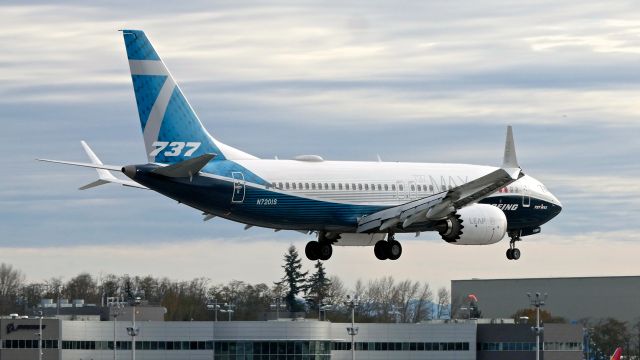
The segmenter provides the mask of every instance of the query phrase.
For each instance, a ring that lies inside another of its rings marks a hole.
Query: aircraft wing
[[[399,224],[405,228],[416,222],[431,220],[441,220],[453,213],[458,209],[477,202],[501,188],[508,185],[524,175],[517,162],[511,125],[507,129],[507,135],[503,163],[502,167],[486,175],[452,189],[423,198],[415,200],[362,217],[358,222],[358,232],[382,232]]]

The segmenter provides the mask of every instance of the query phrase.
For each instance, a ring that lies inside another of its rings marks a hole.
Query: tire
[[[518,260],[520,258],[521,254],[520,250],[516,248],[514,248],[512,252],[512,256],[513,260]]]
[[[387,253],[388,255],[388,253],[387,249],[388,245],[387,241],[383,240],[380,240],[375,244],[374,249],[374,253],[377,259],[382,260],[387,260],[388,258]]]
[[[319,249],[320,247],[318,242],[316,241],[311,241],[306,244],[305,249],[305,254],[308,259],[312,261],[315,261],[319,259]]]
[[[402,254],[402,248],[401,244],[397,241],[393,240],[389,241],[388,240],[387,249],[387,258],[390,260],[395,260],[399,259]]]
[[[509,260],[513,260],[513,258],[512,249],[507,249],[506,254],[507,259]]]
[[[317,243],[319,244],[318,249],[318,259],[325,261],[330,259],[332,255],[332,245],[329,243],[322,242],[324,243]]]

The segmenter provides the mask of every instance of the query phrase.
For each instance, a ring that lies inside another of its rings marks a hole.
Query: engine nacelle
[[[476,204],[460,209],[453,215],[439,223],[436,227],[443,239],[450,243],[460,245],[485,245],[499,242],[505,236],[507,229],[507,220],[503,211],[494,206],[485,204]]]

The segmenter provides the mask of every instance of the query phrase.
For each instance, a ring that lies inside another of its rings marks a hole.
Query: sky
[[[12,264],[34,282],[57,275],[67,279],[81,272],[151,275],[182,279],[205,276],[215,283],[239,280],[270,283],[282,277],[282,257],[290,243],[302,250],[312,236],[252,228],[218,218],[203,223],[201,213],[152,192],[109,185],[81,192],[77,188],[95,179],[94,171],[35,162],[42,157],[86,162],[79,140],[86,140],[106,164],[145,163],[144,147],[120,28],[144,29],[208,130],[219,140],[262,158],[291,158],[300,154],[318,154],[330,160],[375,160],[378,153],[385,161],[447,162],[498,165],[501,161],[506,124],[513,124],[519,161],[525,172],[543,182],[563,203],[563,213],[542,228],[542,233],[518,243],[523,258],[516,262],[505,259],[506,241],[484,247],[463,247],[446,244],[435,234],[401,236],[405,253],[398,262],[378,262],[370,248],[337,248],[326,266],[329,273],[340,276],[348,285],[386,275],[428,282],[434,287],[448,286],[451,279],[556,276],[639,275],[640,188],[638,158],[640,151],[640,4],[633,1],[349,1],[195,1],[188,4],[153,1],[130,2],[34,1],[4,1],[0,7],[4,27],[0,32],[0,139],[5,156],[0,156],[0,261]],[[305,259],[304,266],[312,270],[313,264]]]

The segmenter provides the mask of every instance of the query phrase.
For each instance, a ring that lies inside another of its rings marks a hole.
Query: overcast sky
[[[517,262],[505,260],[506,241],[491,246],[466,248],[445,244],[434,234],[401,237],[405,251],[400,261],[378,263],[371,248],[336,249],[327,270],[349,283],[388,274],[429,282],[434,286],[448,285],[450,280],[468,278],[639,274],[640,188],[638,159],[640,144],[640,5],[634,1],[480,1],[313,1],[294,1],[268,5],[264,2],[129,2],[61,2],[55,7],[44,2],[6,1],[0,7],[4,28],[0,32],[0,138],[4,155],[0,157],[0,261],[15,265],[34,281],[58,275],[68,278],[80,272],[147,274],[183,279],[204,275],[216,283],[233,279],[269,283],[281,277],[281,257],[290,243],[302,250],[309,236],[257,229],[243,230],[243,225],[219,219],[203,223],[199,212],[148,191],[109,186],[79,192],[76,188],[95,179],[94,171],[34,162],[37,157],[87,161],[78,141],[86,139],[106,164],[144,163],[144,147],[120,28],[144,29],[210,132],[220,140],[260,157],[289,158],[299,154],[318,154],[330,160],[375,160],[377,154],[387,161],[450,162],[495,165],[501,162],[505,126],[513,123],[520,165],[527,173],[542,181],[563,202],[564,211],[537,235],[521,241],[522,259]]]

